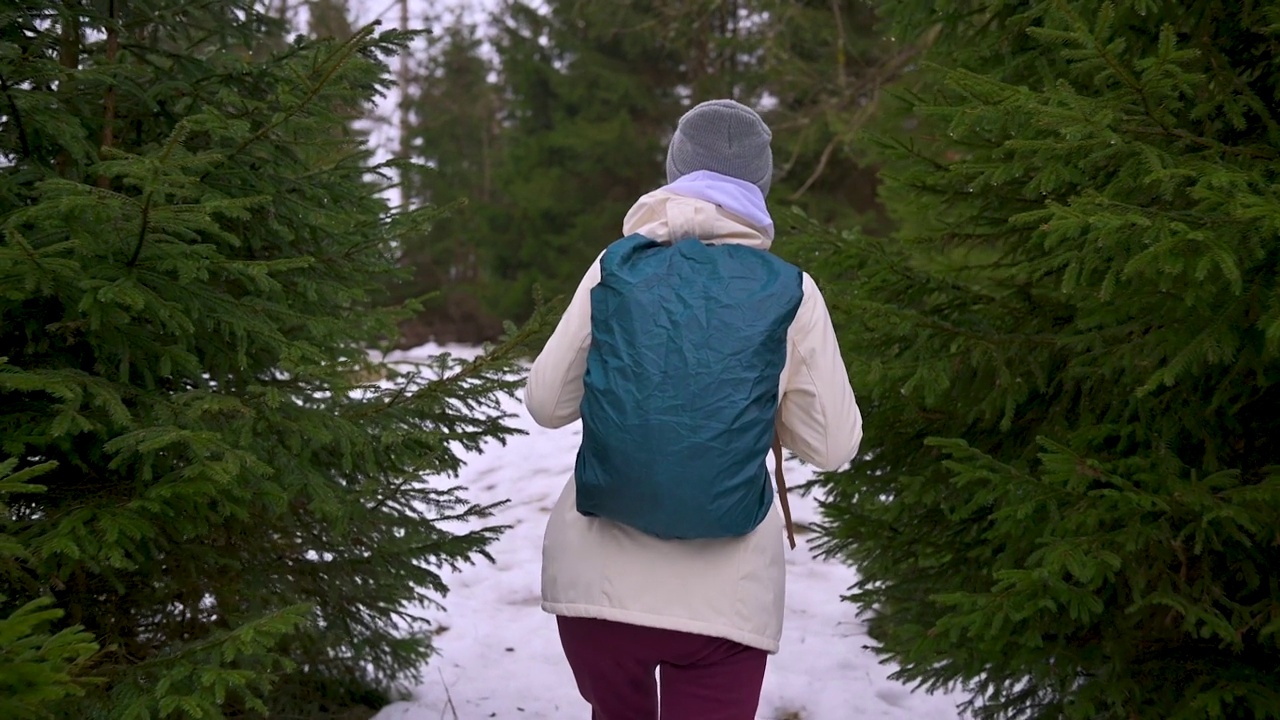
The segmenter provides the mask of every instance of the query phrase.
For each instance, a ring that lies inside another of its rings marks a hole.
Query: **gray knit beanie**
[[[766,197],[770,189],[773,167],[771,147],[771,131],[755,111],[736,101],[724,99],[704,102],[689,110],[680,120],[668,148],[666,168],[669,184],[684,175],[701,170],[707,170],[755,184]]]

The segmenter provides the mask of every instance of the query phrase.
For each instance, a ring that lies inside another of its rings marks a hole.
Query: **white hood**
[[[655,241],[667,243],[680,239],[692,237],[713,244],[738,244],[769,251],[772,243],[772,227],[762,228],[720,206],[708,201],[678,194],[670,189],[664,188],[642,196],[625,216],[623,226],[623,235],[641,234]]]

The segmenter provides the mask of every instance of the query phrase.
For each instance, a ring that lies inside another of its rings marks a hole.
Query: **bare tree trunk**
[[[409,90],[410,76],[409,51],[405,50],[399,57],[398,79],[400,100],[398,129],[399,133],[399,156],[402,161],[406,161],[410,158],[409,135],[410,126]],[[409,177],[408,169],[402,166],[400,173],[401,185],[401,209],[406,211],[410,208]],[[409,7],[408,0],[399,0],[400,17],[399,28],[403,31],[409,31]]]
[[[104,99],[104,117],[101,138],[101,153],[114,146],[114,125],[116,117],[117,96],[114,84],[108,86]],[[107,0],[108,24],[106,30],[106,64],[111,67],[116,61],[119,49],[119,27],[117,21],[117,0]],[[97,180],[97,186],[104,189],[110,187],[110,178],[104,175],[100,175]]]
[[[728,3],[729,20],[727,29],[726,58],[728,80],[727,84],[729,89],[730,96],[741,101],[750,102],[750,98],[744,95],[743,91],[745,87],[742,76],[745,69],[740,61],[740,49],[742,45],[742,36],[741,19],[742,5],[741,0],[732,0]]]
[[[846,43],[847,39],[845,32],[843,15],[839,0],[831,0],[834,21],[837,33],[837,56],[836,61],[839,90],[843,93],[847,91],[848,85],[846,73],[847,56]]]
[[[75,73],[78,69],[81,46],[81,29],[79,7],[77,0],[64,0],[62,13],[59,44],[59,62],[65,72],[58,84],[62,103],[66,112],[71,113],[70,105],[75,97]],[[65,177],[70,170],[72,159],[69,152],[65,149],[60,151],[56,159],[56,170],[60,176]]]

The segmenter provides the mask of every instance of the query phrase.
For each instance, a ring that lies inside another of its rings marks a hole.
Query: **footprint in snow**
[[[910,695],[905,689],[896,687],[881,687],[874,690],[874,695],[883,702],[894,707],[902,708]]]

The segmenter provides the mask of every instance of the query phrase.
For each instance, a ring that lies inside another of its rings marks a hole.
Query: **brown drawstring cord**
[[[775,480],[786,528],[787,538],[791,549],[795,549],[796,545],[788,495],[783,472],[783,451],[780,436],[776,429],[773,444],[773,452],[775,456]]]

